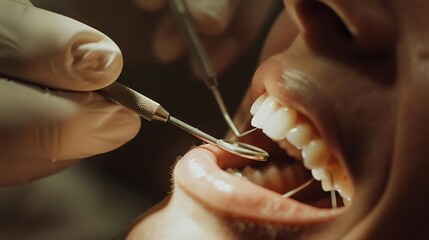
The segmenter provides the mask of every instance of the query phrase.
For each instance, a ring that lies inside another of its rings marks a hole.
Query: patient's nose
[[[318,50],[340,51],[346,49],[357,51],[368,54],[378,53],[382,51],[385,51],[391,47],[393,42],[394,26],[393,22],[394,18],[386,2],[382,0],[284,0],[285,6],[287,10],[298,27],[302,35],[310,46]]]

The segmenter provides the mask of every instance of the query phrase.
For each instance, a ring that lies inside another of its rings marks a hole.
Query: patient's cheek
[[[170,195],[160,203],[144,214],[136,222],[131,228],[126,238],[128,240],[159,239],[234,239],[232,231],[224,226],[224,220],[212,211],[201,205],[181,189],[175,186],[174,193]]]
[[[275,54],[285,51],[291,44],[298,34],[298,30],[292,21],[287,13],[283,11],[276,20],[273,24],[267,37],[264,44],[261,54],[260,61],[265,61],[269,57]]]

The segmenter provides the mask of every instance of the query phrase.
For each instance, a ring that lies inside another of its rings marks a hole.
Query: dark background
[[[178,156],[184,154],[192,145],[199,144],[201,141],[171,125],[142,120],[141,130],[135,138],[117,150],[89,158],[64,171],[29,185],[0,189],[0,239],[31,239],[36,240],[65,239],[113,239],[125,231],[131,221],[164,197],[170,189],[171,170]],[[37,6],[77,19],[103,32],[114,40],[123,51],[124,61],[124,69],[118,80],[160,103],[174,116],[214,136],[221,137],[226,133],[227,127],[212,95],[203,82],[196,80],[189,70],[188,59],[184,58],[171,64],[160,63],[152,55],[150,49],[151,35],[161,14],[143,12],[129,0],[95,1],[79,0],[70,1],[41,0],[32,2]],[[220,89],[231,114],[236,109],[250,81],[257,64],[258,55],[264,34],[263,32],[250,50],[229,70],[219,76]]]

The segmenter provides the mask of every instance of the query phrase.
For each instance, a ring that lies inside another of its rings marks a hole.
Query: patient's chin
[[[175,187],[174,192],[168,196],[161,202],[137,219],[131,228],[126,238],[128,240],[153,239],[205,239],[209,240],[214,239],[239,239],[233,229],[229,228],[227,223],[224,219],[214,212],[206,208],[184,192],[180,187]]]

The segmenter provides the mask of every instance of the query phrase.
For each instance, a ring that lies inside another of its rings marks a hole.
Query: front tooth
[[[330,157],[331,153],[326,142],[324,140],[320,139],[312,139],[308,144],[303,147],[302,154],[304,166],[308,169],[316,168],[320,168],[324,166],[328,161]]]
[[[264,125],[267,120],[268,119],[274,114],[279,107],[278,105],[273,98],[269,96],[270,97],[266,98],[257,111],[251,122],[252,126],[259,128],[263,128]]]
[[[286,136],[287,140],[293,145],[297,148],[300,149],[310,141],[312,137],[313,133],[312,127],[308,124],[306,123],[302,123],[289,130]]]
[[[257,112],[261,105],[264,101],[266,99],[267,95],[265,92],[264,94],[263,94],[257,98],[253,104],[252,105],[250,111],[251,115],[254,116],[256,112]]]
[[[276,111],[270,119],[266,121],[264,125],[263,132],[268,136],[274,140],[278,141],[283,139],[285,138],[287,133],[293,125],[295,121],[296,117],[297,114],[295,110],[283,107]]]

